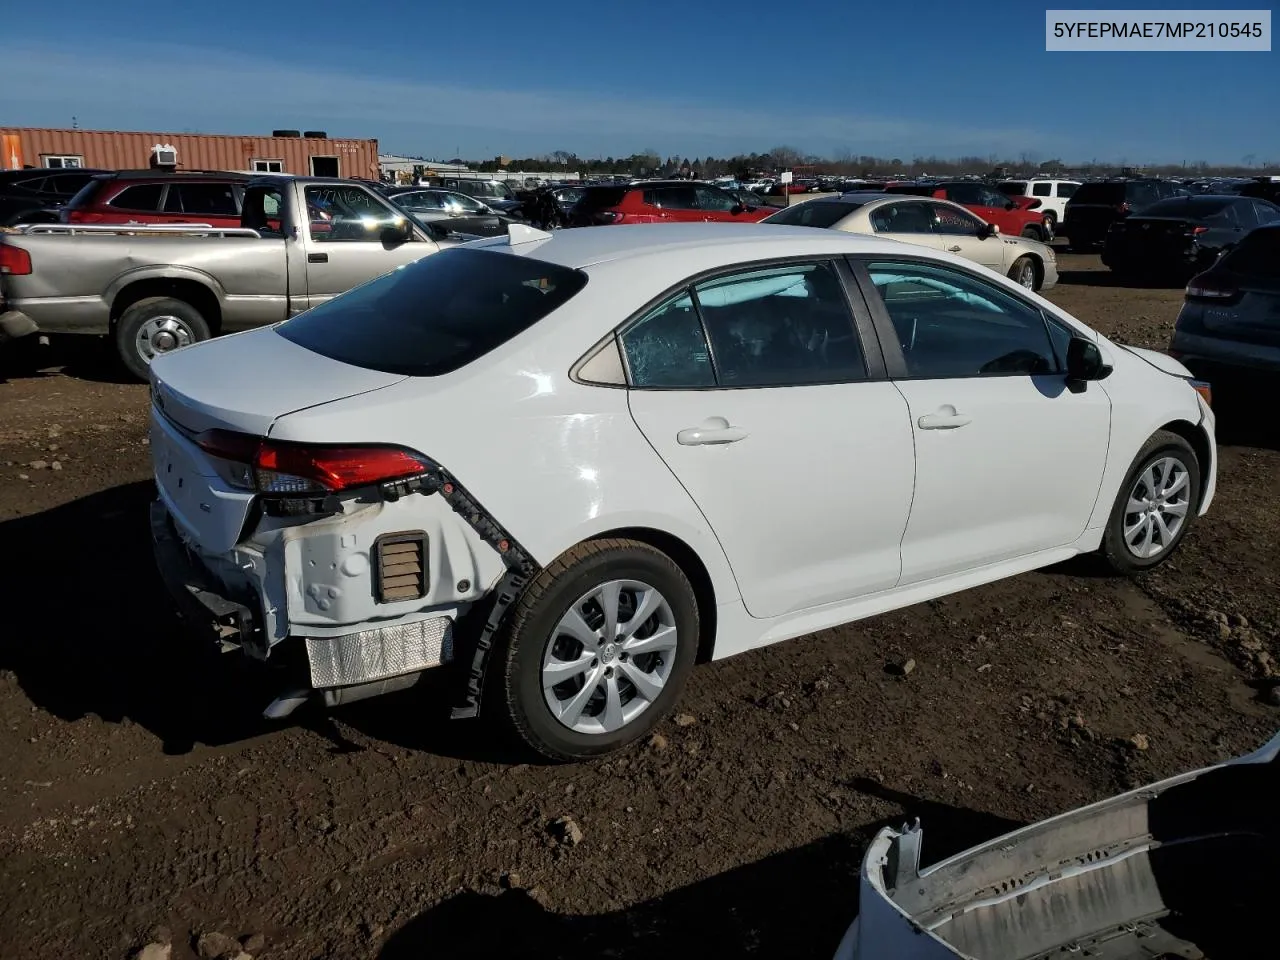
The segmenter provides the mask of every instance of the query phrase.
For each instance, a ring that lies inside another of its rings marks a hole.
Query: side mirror
[[[993,223],[987,223],[980,230],[978,234],[979,239],[984,240],[999,236],[1000,232],[999,227]]]
[[[412,220],[405,218],[385,227],[381,235],[381,242],[385,245],[391,246],[410,241],[414,238],[414,229]]]
[[[1076,336],[1068,342],[1066,365],[1066,377],[1068,381],[1080,384],[1104,379],[1112,373],[1112,368],[1104,363],[1099,349],[1096,343],[1086,338]]]
[[[744,212],[746,208],[742,203],[737,203],[731,208],[730,212],[734,215],[738,215]]]

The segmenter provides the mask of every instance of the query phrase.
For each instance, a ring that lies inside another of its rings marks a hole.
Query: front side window
[[[694,287],[695,299],[712,349],[718,385],[725,387],[759,387],[838,382],[865,379],[866,369],[850,309],[834,264],[825,262],[774,267],[707,281]]]
[[[703,210],[729,212],[738,205],[737,201],[726,192],[715,187],[699,186],[695,188],[697,207]]]
[[[1280,220],[1280,207],[1262,200],[1253,200],[1252,205],[1254,214],[1259,224],[1268,224]]]
[[[999,184],[998,189],[1003,193],[1009,196],[1021,196],[1025,194],[1026,190],[1026,183],[1021,181],[1007,181]]]
[[[449,193],[444,196],[443,201],[446,208],[463,213],[476,214],[484,213],[486,208],[481,202],[470,196],[460,193]]]
[[[932,214],[933,232],[940,235],[955,236],[975,236],[983,229],[983,223],[979,219],[961,208],[949,205],[939,204],[929,204]]]
[[[1060,370],[1042,312],[971,275],[951,268],[918,263],[870,262],[866,267],[893,324],[909,377],[928,379],[985,376],[1051,374]]]
[[[1009,203],[1009,199],[998,191],[980,185],[980,204],[986,206],[1001,208],[1007,207]]]
[[[395,225],[402,218],[367,191],[354,185],[328,184],[306,186],[305,197],[312,240],[317,242],[378,241],[384,230]]]
[[[343,363],[392,374],[411,376],[439,376],[455,371],[509,341],[564,305],[587,284],[585,273],[536,259],[484,250],[453,248],[426,257],[353,289],[275,327],[277,333],[299,346]]]

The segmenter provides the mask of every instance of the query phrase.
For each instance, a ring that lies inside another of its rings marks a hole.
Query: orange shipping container
[[[177,149],[177,169],[276,172],[303,175],[379,178],[377,139],[297,138],[33,128],[0,128],[5,152],[3,167],[8,167],[16,155],[19,165],[116,169],[140,169],[150,167],[154,147],[160,145]]]

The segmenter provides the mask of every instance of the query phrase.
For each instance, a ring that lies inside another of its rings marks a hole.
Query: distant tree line
[[[1171,164],[1145,164],[1125,158],[1068,163],[1058,158],[1045,158],[1033,151],[1024,151],[1014,157],[995,154],[949,158],[936,156],[882,157],[843,152],[831,158],[804,153],[790,146],[778,146],[764,153],[742,154],[725,158],[666,156],[650,149],[625,157],[583,157],[564,149],[541,156],[508,160],[504,165],[499,158],[469,163],[477,172],[566,171],[588,175],[687,176],[709,178],[731,175],[745,180],[786,170],[867,178],[908,177],[924,175],[956,176],[967,174],[987,174],[1000,167],[1010,175],[1108,175],[1129,169],[1152,175],[1175,176],[1252,176],[1277,172],[1280,162],[1246,155],[1239,164],[1211,164],[1202,160]]]

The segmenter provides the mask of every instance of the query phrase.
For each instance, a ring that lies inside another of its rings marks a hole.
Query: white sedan
[[[525,226],[412,263],[280,324],[183,348],[152,363],[151,446],[159,495],[150,516],[161,570],[183,608],[219,644],[297,671],[267,713],[280,717],[310,697],[332,705],[412,684],[426,669],[458,664],[457,717],[498,710],[535,751],[560,761],[600,755],[644,736],[670,711],[696,660],[720,658],[1091,553],[1122,574],[1163,562],[1214,497],[1214,419],[1200,385],[1173,359],[1110,342],[1035,294],[947,253],[843,232],[747,225],[685,224],[543,233]]]
[[[1058,281],[1056,254],[1049,245],[1029,238],[1002,235],[996,225],[989,224],[958,204],[946,200],[869,192],[852,192],[837,196],[818,198],[787,207],[761,221],[769,224],[826,228],[852,233],[870,234],[956,254],[1008,277],[1026,288],[1038,291],[1052,288]]]

